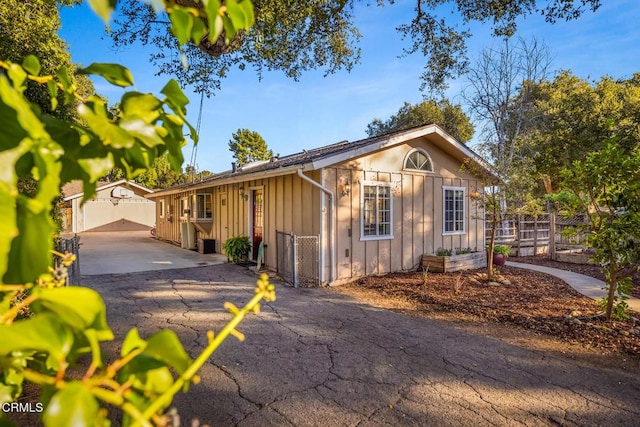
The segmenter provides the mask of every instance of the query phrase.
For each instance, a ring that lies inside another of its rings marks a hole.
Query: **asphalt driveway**
[[[205,265],[213,265],[226,262],[226,257],[218,254],[202,254],[151,238],[149,231],[127,231],[125,232],[86,232],[80,234],[80,272],[82,276],[103,274],[122,273],[195,267]]]
[[[560,353],[536,350],[467,331],[450,323],[414,317],[365,305],[330,289],[295,289],[279,284],[277,301],[264,305],[261,313],[247,318],[238,328],[248,337],[243,344],[232,338],[226,341],[201,372],[202,382],[176,398],[175,404],[184,421],[196,418],[213,426],[356,426],[526,425],[637,426],[640,422],[640,380],[634,370],[608,369],[576,361]],[[220,330],[231,317],[222,307],[225,300],[239,305],[251,298],[256,276],[247,269],[225,264],[195,268],[87,277],[84,284],[100,291],[107,301],[109,322],[120,341],[131,327],[136,326],[144,337],[163,328],[174,329],[193,357],[205,345],[207,329]],[[117,352],[116,343],[108,351]]]

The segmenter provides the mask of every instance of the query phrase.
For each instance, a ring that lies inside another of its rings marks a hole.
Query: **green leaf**
[[[122,117],[127,118],[133,117],[142,119],[148,123],[153,123],[160,116],[162,109],[162,102],[153,95],[136,92],[128,92],[122,96],[120,105]]]
[[[64,427],[87,426],[94,425],[98,414],[99,405],[95,397],[91,394],[91,390],[82,383],[78,381],[74,381],[69,383],[66,387],[54,394],[44,412],[42,419],[46,427]]]
[[[7,74],[17,92],[21,94],[26,90],[27,73],[23,67],[17,64],[9,63]]]
[[[195,44],[199,45],[203,38],[206,32],[206,28],[205,24],[202,19],[198,18],[193,18],[193,27],[191,31],[191,38]]]
[[[251,1],[245,0],[241,0],[237,3],[244,15],[245,21],[245,25],[242,29],[248,30],[255,22],[255,18],[254,7]]]
[[[54,80],[50,80],[48,81],[47,82],[47,86],[48,90],[51,100],[51,107],[53,111],[57,108],[58,102],[57,98],[58,92],[58,87],[55,81]]]
[[[237,31],[237,30],[234,25],[233,22],[228,14],[226,14],[226,15],[222,17],[222,21],[225,34],[225,42],[228,43],[233,39]]]
[[[16,203],[17,190],[9,190],[4,182],[0,182],[0,218],[3,218],[0,222],[0,279],[4,276],[7,270],[9,261],[8,256],[11,246],[11,242],[18,233],[16,213],[15,207]],[[0,152],[0,162],[2,162],[4,156]],[[3,299],[3,308],[5,304]]]
[[[223,17],[219,15],[214,18],[213,24],[210,24],[210,33],[209,38],[210,42],[214,42],[219,38],[222,33],[224,29],[224,24]]]
[[[99,63],[94,63],[76,72],[80,74],[87,74],[98,75],[104,78],[109,82],[120,87],[128,87],[134,85],[133,77],[130,71],[125,67],[119,64]]]
[[[19,233],[12,241],[7,270],[3,278],[4,283],[11,283],[16,284],[32,282],[42,274],[47,273],[52,260],[50,252],[52,248],[52,238],[54,225],[49,213],[49,209],[36,201],[19,196],[16,210],[17,218],[17,226]]]
[[[158,128],[145,122],[144,120],[138,119],[133,120],[125,119],[119,123],[121,128],[127,131],[132,136],[143,142],[148,147],[154,147],[165,143],[161,136],[157,132]]]
[[[250,1],[246,1],[226,0],[227,13],[236,32],[242,29],[248,29],[253,23],[254,18],[253,15],[253,8]],[[232,38],[232,35],[227,37]]]
[[[104,21],[105,25],[109,24],[110,16],[114,9],[116,4],[116,0],[88,0],[88,2],[93,11]]]
[[[106,308],[102,297],[94,290],[87,288],[86,287],[69,287],[46,289],[38,289],[33,292],[39,297],[31,306],[32,311],[37,314],[44,313],[50,313],[55,315],[62,321],[77,331],[82,331],[89,328],[94,329],[98,332],[106,332],[108,336],[110,332],[106,322]]]
[[[163,88],[161,91],[162,94],[166,96],[168,102],[174,109],[183,114],[186,112],[185,106],[190,102],[188,98],[184,93],[175,79],[171,79]]]
[[[114,167],[114,163],[111,157],[107,157],[103,158],[78,159],[77,163],[84,171],[88,175],[90,180],[95,182],[102,177]]]
[[[130,148],[135,144],[135,140],[127,131],[112,123],[106,114],[106,109],[104,103],[99,99],[92,97],[90,102],[82,104],[78,107],[78,114],[87,122],[89,127],[100,139],[104,145],[109,145],[115,148]]]
[[[172,25],[171,26],[172,31],[178,40],[179,45],[183,45],[189,41],[191,37],[191,31],[193,27],[193,16],[183,8],[179,7],[173,7],[169,16]]]
[[[219,15],[219,11],[221,4],[219,0],[209,0],[205,2],[205,13],[207,18],[209,29],[209,35],[208,40],[212,43],[216,41],[220,34],[222,30],[222,23],[221,18]],[[220,25],[216,24],[219,20]]]
[[[24,58],[22,65],[25,70],[32,75],[37,76],[39,75],[41,68],[40,62],[39,61],[37,57],[33,55],[29,55]]]
[[[65,99],[65,103],[71,103],[75,98],[75,86],[72,81],[70,77],[66,66],[62,66],[56,73],[58,80],[64,89]]]
[[[0,122],[3,124],[0,127],[0,152],[18,146],[28,135],[35,139],[48,139],[49,137],[41,121],[33,111],[30,105],[24,97],[10,85],[8,81],[5,77],[0,75]],[[24,141],[26,145],[29,141]]]
[[[0,336],[2,336],[2,340],[0,340],[0,355],[7,355],[15,352],[31,350],[44,352],[50,354],[57,360],[63,360],[68,354],[72,347],[73,341],[73,335],[71,329],[54,315],[50,314],[46,314],[25,320],[21,320],[16,322],[11,325],[0,325]]]
[[[181,375],[190,365],[191,359],[184,349],[177,336],[172,330],[162,330],[151,337],[148,341],[142,355],[148,356],[160,361],[174,368]]]
[[[12,385],[8,385],[0,383],[0,405],[1,405],[7,402],[11,402],[18,397],[15,394],[16,387]],[[0,426],[2,426],[1,420],[2,420],[0,412]]]
[[[133,387],[137,389],[145,391],[145,394],[153,393],[153,394],[157,395],[161,394],[170,388],[174,381],[174,379],[168,367],[164,366],[161,366],[154,369],[151,369],[135,373],[134,376]]]
[[[121,350],[121,356],[123,357],[129,354],[133,350],[138,348],[142,348],[146,345],[146,341],[142,339],[139,335],[137,328],[132,328],[127,334],[123,342]]]

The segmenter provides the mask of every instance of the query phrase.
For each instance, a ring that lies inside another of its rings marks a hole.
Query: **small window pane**
[[[465,214],[464,193],[464,189],[444,189],[444,233],[456,233],[465,231]]]
[[[391,190],[388,184],[382,184],[378,185],[363,185],[363,202],[362,209],[363,237],[380,237],[391,236],[391,219],[392,205]]]
[[[429,157],[419,150],[414,151],[408,156],[404,166],[405,169],[423,171],[432,171],[432,166]]]

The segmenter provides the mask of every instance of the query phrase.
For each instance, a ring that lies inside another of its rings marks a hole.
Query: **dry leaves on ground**
[[[422,314],[437,313],[453,320],[470,315],[494,322],[513,324],[542,334],[550,335],[568,343],[578,343],[587,348],[596,348],[600,351],[629,354],[640,361],[640,320],[633,317],[625,321],[606,321],[602,316],[597,302],[581,295],[561,280],[545,274],[511,267],[500,267],[500,283],[489,284],[478,279],[483,270],[475,270],[453,273],[429,273],[425,281],[422,273],[396,273],[383,276],[368,276],[340,289],[358,298],[384,300],[397,302],[396,308],[417,310]]]

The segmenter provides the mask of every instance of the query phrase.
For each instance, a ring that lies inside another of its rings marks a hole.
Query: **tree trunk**
[[[607,279],[608,292],[608,296],[606,308],[606,316],[607,320],[611,320],[613,308],[614,298],[617,288],[617,282],[618,270],[614,267],[610,272],[608,281]],[[608,265],[613,266],[613,264],[611,263]]]

